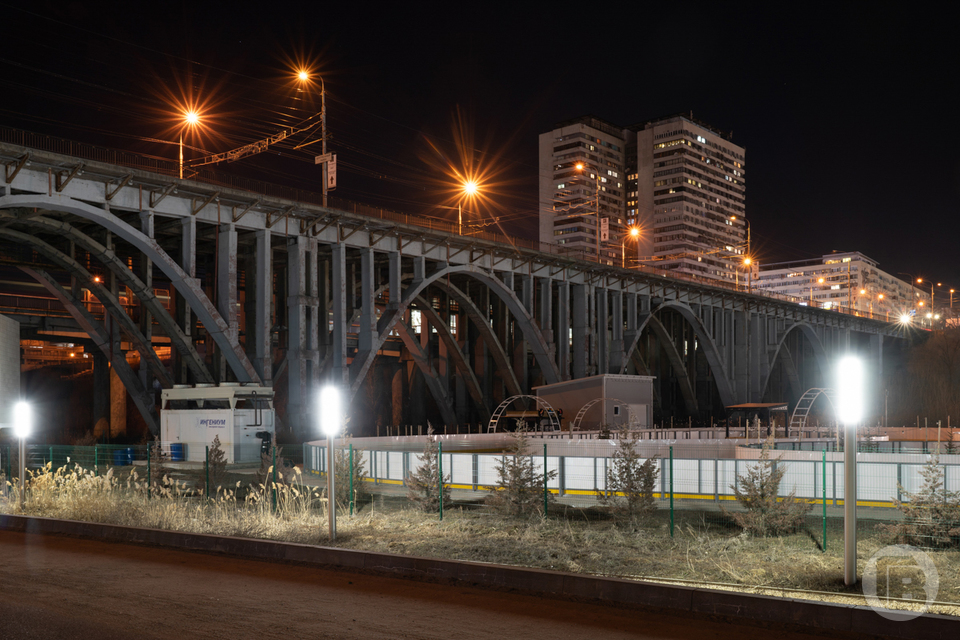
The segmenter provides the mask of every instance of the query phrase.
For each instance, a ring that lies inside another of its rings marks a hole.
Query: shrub
[[[796,498],[793,490],[786,497],[778,498],[780,484],[786,468],[778,463],[780,459],[770,459],[770,450],[774,444],[772,434],[763,446],[760,457],[757,464],[748,469],[747,473],[738,477],[738,483],[731,486],[739,503],[745,511],[730,514],[724,510],[725,514],[732,517],[736,524],[749,533],[760,536],[773,536],[797,532],[802,527],[804,518],[811,505]]]
[[[487,497],[487,502],[501,513],[514,516],[524,515],[538,510],[544,499],[544,482],[556,478],[556,470],[538,474],[529,447],[529,437],[525,424],[521,423],[512,435],[512,443],[496,468],[498,479],[497,489]],[[547,493],[547,500],[553,500],[552,494]]]
[[[207,453],[207,461],[210,485],[209,490],[212,494],[216,493],[218,488],[223,486],[226,476],[226,470],[227,460],[218,435],[217,435]]]
[[[413,472],[407,475],[408,499],[415,503],[420,510],[430,513],[438,512],[440,507],[440,458],[437,440],[432,434],[431,428],[421,459],[421,465]],[[450,489],[448,485],[450,478],[447,474],[443,479],[443,503],[449,504],[451,497]]]
[[[895,505],[903,515],[903,520],[892,524],[881,525],[881,529],[888,534],[892,534],[897,542],[930,548],[959,546],[960,542],[960,494],[946,490],[944,484],[944,469],[939,463],[939,456],[933,455],[920,472],[922,480],[919,492],[911,493],[900,487],[903,499],[892,499]]]
[[[605,506],[610,506],[615,514],[622,517],[634,518],[652,513],[658,508],[653,495],[659,473],[655,456],[642,461],[637,448],[639,432],[623,429],[620,434],[615,452],[611,459],[606,478],[606,490],[600,493],[599,502]]]

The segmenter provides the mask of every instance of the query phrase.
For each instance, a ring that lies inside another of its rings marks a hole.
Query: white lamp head
[[[14,410],[14,426],[16,437],[22,439],[29,436],[32,426],[32,414],[30,405],[27,402],[21,401],[16,403]]]
[[[332,385],[323,388],[319,395],[317,408],[320,419],[321,430],[329,437],[333,437],[340,431],[343,417],[341,403],[341,396],[340,389]]]
[[[864,410],[864,375],[862,363],[859,358],[852,356],[845,356],[839,362],[837,368],[837,417],[840,422],[848,425],[858,423],[862,418]]]

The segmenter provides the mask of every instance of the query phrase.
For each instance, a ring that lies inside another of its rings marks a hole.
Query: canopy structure
[[[729,437],[729,430],[731,422],[735,422],[735,418],[740,417],[748,421],[755,416],[759,417],[760,421],[767,425],[767,435],[769,435],[771,427],[775,421],[771,419],[771,415],[777,413],[783,413],[784,417],[781,424],[786,425],[786,415],[789,410],[788,404],[784,402],[778,403],[745,403],[726,406],[727,414],[727,437]]]

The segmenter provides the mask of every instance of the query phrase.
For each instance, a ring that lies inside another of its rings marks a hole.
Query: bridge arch
[[[821,340],[812,326],[804,322],[798,322],[793,325],[781,336],[775,351],[761,389],[763,395],[767,391],[773,371],[774,366],[779,358],[784,357],[784,351],[787,339],[795,331],[799,331],[811,346],[823,381],[825,381],[828,371],[828,361],[826,351]]]
[[[683,317],[692,328],[703,351],[719,393],[721,401],[725,406],[736,404],[736,398],[719,350],[715,342],[707,332],[701,321],[689,306],[679,302],[669,301],[661,304],[651,313],[647,315],[639,325],[636,333],[626,353],[630,354],[637,348],[644,328],[654,319],[659,323],[659,320],[654,318],[655,314],[665,309],[674,309]],[[625,360],[621,367],[620,373],[622,373],[626,365]]]
[[[547,384],[559,382],[560,377],[556,363],[551,359],[546,342],[539,328],[513,291],[493,274],[473,265],[457,265],[444,268],[420,280],[414,282],[404,291],[398,306],[387,314],[382,315],[378,324],[378,334],[369,350],[358,357],[350,367],[350,386],[351,398],[355,395],[392,328],[399,321],[415,299],[430,285],[448,276],[461,275],[472,277],[483,283],[507,305],[508,309],[517,322],[524,338],[530,345]]]
[[[206,296],[194,278],[190,278],[181,268],[160,246],[157,242],[124,222],[104,209],[64,196],[46,196],[38,194],[0,196],[0,209],[21,208],[32,208],[69,213],[98,224],[127,241],[143,253],[170,279],[173,285],[185,299],[220,349],[237,378],[241,382],[261,382],[259,377],[240,345],[231,342],[228,335],[229,327],[210,300]]]

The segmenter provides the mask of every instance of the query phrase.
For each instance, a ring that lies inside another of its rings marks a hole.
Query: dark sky
[[[175,159],[176,147],[146,140],[175,140],[178,131],[168,99],[191,92],[205,102],[208,133],[191,146],[220,152],[267,136],[312,114],[289,83],[289,61],[306,60],[326,78],[331,145],[341,163],[337,196],[412,213],[448,217],[455,202],[444,167],[461,167],[464,156],[486,175],[488,200],[481,205],[483,215],[499,215],[507,228],[533,234],[537,204],[537,135],[558,121],[589,113],[622,125],[683,111],[735,135],[732,140],[747,149],[747,211],[759,260],[766,263],[813,256],[833,250],[858,250],[880,261],[881,268],[960,285],[954,247],[960,235],[960,128],[955,121],[958,50],[954,16],[911,6],[901,13],[864,5],[798,3],[796,10],[732,8],[726,3],[660,3],[671,7],[610,3],[470,4],[245,2],[217,3],[1,2],[5,41],[0,56],[0,124]],[[319,191],[319,175],[308,154],[287,149],[223,166],[224,170]]]

